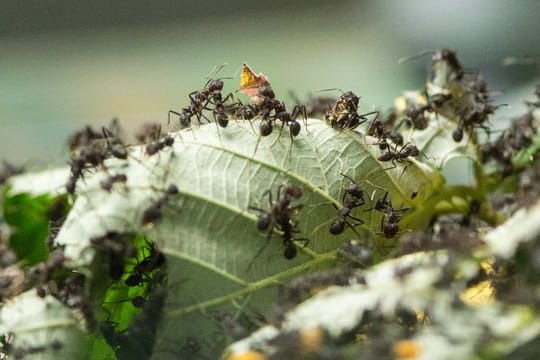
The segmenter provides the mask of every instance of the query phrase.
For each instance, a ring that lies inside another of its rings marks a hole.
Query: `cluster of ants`
[[[168,115],[170,124],[171,114],[177,116],[181,126],[190,127],[194,120],[200,125],[204,119],[208,124],[212,121],[204,112],[211,112],[213,121],[221,127],[226,128],[231,119],[240,120],[253,120],[257,118],[261,120],[259,127],[260,135],[264,137],[271,134],[277,121],[281,121],[281,128],[288,126],[291,139],[300,133],[301,125],[297,120],[300,115],[307,122],[306,106],[300,105],[295,105],[292,111],[288,111],[285,102],[278,100],[268,81],[256,86],[256,101],[250,104],[243,104],[240,100],[235,98],[233,93],[223,94],[224,79],[214,79],[210,78],[202,89],[194,91],[189,94],[190,103],[179,112],[170,109]]]
[[[125,358],[129,354],[129,358],[146,358],[150,356],[155,337],[156,328],[160,318],[167,291],[165,286],[166,280],[166,257],[152,242],[145,238],[143,246],[138,249],[133,243],[134,234],[122,234],[115,232],[109,232],[102,236],[93,237],[90,241],[93,246],[108,258],[109,266],[109,276],[113,281],[112,288],[122,280],[123,286],[136,290],[129,293],[139,293],[131,299],[122,299],[116,302],[123,303],[129,301],[133,307],[141,310],[132,320],[128,328],[124,329],[118,329],[119,324],[111,319],[111,314],[106,307],[113,306],[115,302],[107,302],[102,304],[103,311],[108,314],[108,318],[99,323],[99,330],[104,339],[120,358]],[[142,259],[139,259],[139,254],[142,254]]]
[[[304,206],[300,204],[292,206],[290,202],[300,199],[302,195],[301,188],[293,184],[288,184],[277,187],[277,200],[273,201],[272,190],[266,190],[262,197],[268,195],[269,207],[264,209],[250,205],[249,209],[259,212],[256,225],[258,230],[267,232],[267,242],[275,231],[280,234],[284,248],[283,255],[285,259],[294,259],[298,252],[294,241],[301,241],[305,247],[309,243],[309,239],[303,238],[293,238],[293,234],[300,232],[296,218],[297,212]],[[353,210],[366,204],[363,188],[347,175],[340,174],[350,181],[349,185],[343,187],[343,194],[341,198],[342,207],[338,207],[334,204],[337,211],[335,219],[329,226],[329,232],[333,235],[339,235],[343,233],[347,225],[356,233],[355,227],[365,223],[360,219],[351,214]],[[375,200],[372,207],[364,211],[376,210],[382,214],[380,228],[381,234],[388,239],[396,236],[399,230],[399,222],[410,208],[394,208],[391,201],[388,197],[388,190],[383,197]],[[263,246],[255,257],[256,259],[264,248]]]
[[[71,135],[68,141],[71,153],[70,172],[70,176],[66,185],[67,193],[73,195],[76,188],[77,181],[83,178],[85,173],[95,170],[101,169],[107,172],[107,168],[104,161],[110,157],[122,160],[126,160],[130,154],[129,148],[120,137],[120,129],[117,119],[113,119],[112,124],[108,127],[103,126],[99,132],[88,126],[75,132]],[[146,155],[151,156],[156,154],[167,147],[172,147],[175,139],[170,135],[162,135],[160,124],[146,124],[141,133],[137,134],[137,138],[140,143],[145,144],[145,151]],[[128,179],[125,174],[109,174],[107,178],[101,182],[101,186],[105,191],[111,192],[113,185],[119,183],[126,183]]]

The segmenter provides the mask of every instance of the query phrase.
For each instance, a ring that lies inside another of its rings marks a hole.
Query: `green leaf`
[[[46,241],[49,231],[49,208],[56,199],[47,194],[43,195],[35,196],[25,193],[12,196],[8,190],[4,195],[3,212],[6,223],[11,226],[12,234],[9,241],[11,247],[15,252],[19,261],[24,261],[30,265],[45,260],[48,256],[48,250],[46,245]]]
[[[78,197],[57,239],[57,243],[66,246],[65,253],[81,266],[92,266],[95,252],[90,246],[89,239],[111,230],[134,233],[145,233],[167,254],[169,294],[155,352],[160,358],[188,356],[194,347],[188,345],[198,339],[204,356],[216,356],[223,347],[224,335],[216,336],[217,315],[224,311],[238,315],[248,309],[266,313],[275,295],[275,285],[297,274],[332,266],[335,261],[335,250],[347,239],[360,236],[362,241],[369,243],[375,233],[381,233],[381,213],[369,208],[387,192],[394,208],[411,208],[400,224],[401,230],[422,228],[429,222],[430,197],[443,182],[439,172],[415,160],[396,164],[395,168],[387,170],[393,164],[376,161],[380,153],[376,141],[346,130],[339,131],[318,120],[309,120],[309,128],[291,141],[286,129],[261,139],[248,122],[232,123],[225,129],[218,129],[213,123],[175,134],[175,144],[153,156],[145,155],[145,147],[132,147],[127,161],[112,159],[106,163],[108,171],[85,176],[84,183],[77,184]],[[294,237],[310,240],[297,242],[299,255],[291,261],[283,258],[283,245],[278,233],[272,234],[271,242],[256,226],[258,212],[249,209],[250,205],[267,210],[269,197],[263,195],[270,189],[275,199],[279,186],[286,183],[300,186],[304,195],[291,205],[303,205],[296,215],[300,232]],[[349,227],[339,237],[329,234],[329,225],[336,220],[336,207],[341,206],[342,188],[351,182],[339,173],[352,177],[365,190],[367,205],[352,212],[364,221],[364,225],[355,227],[358,235]],[[180,189],[180,194],[169,196],[163,211],[163,219],[152,226],[141,226],[141,220],[145,209],[162,197],[169,184],[174,184]],[[127,184],[117,184],[111,194],[101,189],[100,184],[109,174],[126,173]],[[373,246],[381,253],[395,244],[395,240],[376,235]]]

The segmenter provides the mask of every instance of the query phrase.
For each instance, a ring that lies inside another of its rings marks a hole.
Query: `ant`
[[[338,219],[330,225],[330,234],[338,235],[344,232],[345,225],[349,225],[354,230],[354,226],[365,223],[360,219],[355,217],[350,214],[352,210],[365,204],[363,189],[350,177],[340,172],[340,174],[352,182],[344,189],[342,200],[343,206],[339,209],[334,205],[338,211],[337,213]],[[348,222],[347,217],[358,222],[359,223],[353,225]]]
[[[73,195],[76,189],[76,184],[79,179],[83,177],[85,171],[100,166],[104,166],[104,161],[111,156],[121,159],[126,159],[128,155],[126,147],[116,135],[118,126],[116,119],[114,119],[111,127],[116,130],[114,132],[105,127],[102,128],[101,134],[95,131],[88,126],[72,135],[69,140],[70,148],[72,152],[72,157],[70,167],[70,177],[66,185],[66,190],[69,194]]]
[[[337,255],[340,260],[345,263],[348,267],[355,268],[365,268],[371,266],[373,262],[373,258],[372,251],[367,247],[361,244],[359,240],[347,240],[338,250]]]
[[[366,135],[374,137],[379,141],[374,145],[378,145],[380,150],[390,150],[390,143],[386,140],[389,139],[397,145],[403,145],[403,137],[398,131],[399,126],[400,128],[401,123],[396,126],[390,130],[387,130],[384,122],[376,119],[374,119],[370,124],[367,130]]]
[[[381,219],[381,223],[380,227],[382,232],[386,238],[391,238],[395,236],[399,230],[398,225],[399,222],[405,213],[411,209],[409,208],[394,209],[391,202],[388,198],[388,191],[386,191],[384,196],[380,199],[376,200],[373,209],[374,209],[384,214]]]
[[[330,110],[337,100],[335,97],[329,97],[315,96],[309,93],[307,101],[304,105],[306,109],[306,113],[307,117],[316,117],[323,116]],[[300,101],[296,94],[291,92],[290,95],[292,99],[297,105],[301,105]]]
[[[2,168],[0,171],[0,185],[3,185],[8,179],[10,177],[14,175],[20,174],[24,172],[24,167],[22,166],[17,166],[10,163],[4,160],[2,163]]]
[[[393,151],[390,149],[380,155],[377,159],[382,162],[391,161],[393,166],[389,168],[385,169],[386,170],[392,169],[396,167],[396,161],[401,163],[405,162],[410,163],[410,161],[406,158],[411,157],[415,157],[420,154],[420,150],[412,143],[404,144],[398,152],[397,148],[397,143],[395,146]]]
[[[117,174],[115,175],[111,175],[106,178],[106,179],[101,181],[100,184],[103,190],[104,190],[110,193],[112,190],[113,185],[116,183],[124,183],[124,185],[127,181],[127,176],[124,174]]]
[[[212,110],[207,106],[210,104],[214,105],[213,113],[214,119],[221,127],[226,127],[228,123],[228,118],[225,112],[224,104],[228,99],[234,97],[230,92],[224,99],[222,93],[224,83],[223,83],[222,79],[214,79],[210,78],[205,85],[203,89],[194,91],[189,94],[190,104],[182,109],[180,113],[169,109],[168,117],[170,122],[170,114],[177,115],[182,126],[187,127],[191,126],[191,120],[194,116],[199,124],[201,124],[201,118],[205,118],[209,122],[210,122],[203,113],[204,110]],[[227,64],[223,64],[215,70],[216,73]]]
[[[145,225],[156,222],[162,218],[162,208],[164,204],[168,201],[170,197],[179,193],[177,186],[172,183],[167,189],[163,195],[154,203],[144,210],[141,222],[142,225]]]
[[[127,159],[128,153],[126,145],[121,141],[117,134],[115,134],[110,130],[106,127],[102,127],[103,136],[107,142],[107,149],[113,157],[124,160]]]
[[[481,127],[489,136],[490,132],[489,127],[484,124],[488,119],[489,115],[493,114],[499,107],[507,105],[506,104],[492,105],[488,94],[486,82],[478,75],[475,79],[469,81],[467,86],[473,95],[473,103],[472,108],[462,110],[459,122],[457,128],[452,134],[454,141],[458,142],[462,141],[464,130],[471,131],[473,127]]]
[[[93,237],[89,240],[91,244],[98,249],[106,252],[109,257],[109,274],[113,280],[119,280],[124,273],[125,261],[125,257],[135,257],[137,253],[136,249],[130,241],[126,234],[121,233],[114,231],[108,231],[105,235]]]
[[[360,97],[359,97],[351,91],[348,91],[343,93],[332,108],[326,112],[325,119],[333,128],[348,129],[355,129],[355,128],[368,120],[366,116],[376,114],[376,118],[380,112],[376,111],[363,114],[358,114],[358,105]]]
[[[151,143],[146,146],[146,151],[147,155],[151,156],[157,153],[166,147],[171,147],[174,143],[174,139],[172,136],[168,135],[163,138],[155,141]]]
[[[257,228],[261,231],[268,231],[268,240],[270,240],[274,229],[283,232],[282,238],[282,242],[285,248],[283,254],[286,259],[294,259],[298,253],[291,234],[298,232],[294,218],[294,212],[302,207],[301,205],[290,207],[291,201],[299,199],[302,195],[302,191],[297,185],[280,185],[277,194],[277,201],[273,202],[272,197],[272,193],[269,189],[263,194],[263,198],[268,193],[270,209],[264,210],[250,205],[249,209],[259,211],[260,213],[257,220]],[[257,257],[264,248],[264,246],[256,256]]]

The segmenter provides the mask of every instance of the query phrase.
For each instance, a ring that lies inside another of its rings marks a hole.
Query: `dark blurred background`
[[[125,129],[134,129],[146,121],[166,122],[168,109],[179,109],[187,104],[187,93],[203,86],[207,75],[215,65],[228,63],[219,76],[234,76],[245,59],[258,72],[264,72],[269,78],[278,96],[286,98],[290,89],[303,98],[311,91],[327,88],[351,89],[362,96],[361,109],[388,108],[403,90],[422,88],[429,65],[429,57],[398,65],[398,58],[415,54],[422,50],[446,47],[456,50],[465,68],[481,70],[493,91],[498,93],[494,102],[512,105],[501,110],[494,121],[495,128],[521,109],[523,99],[531,99],[535,83],[540,81],[538,67],[529,65],[501,66],[505,57],[540,56],[540,0],[462,0],[440,1],[425,0],[319,1],[178,1],[157,0],[152,2],[70,1],[0,1],[0,158],[26,164],[32,168],[66,161],[68,157],[65,141],[69,133],[85,124],[104,125],[117,116]],[[239,80],[228,80],[228,90],[236,90]]]

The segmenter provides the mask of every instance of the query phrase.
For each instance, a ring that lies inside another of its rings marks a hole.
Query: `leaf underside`
[[[293,275],[330,266],[335,262],[335,250],[347,239],[360,237],[368,245],[373,239],[375,250],[384,251],[396,241],[380,235],[382,213],[368,209],[387,192],[394,208],[410,208],[399,227],[405,229],[420,229],[429,221],[428,217],[414,214],[425,214],[427,200],[443,182],[438,172],[414,160],[403,162],[379,162],[376,157],[380,155],[376,140],[348,130],[335,130],[319,120],[309,120],[307,129],[294,139],[290,139],[287,128],[260,139],[248,122],[237,122],[222,130],[210,124],[176,133],[174,145],[151,157],[145,154],[144,147],[132,147],[127,161],[112,159],[106,163],[107,171],[86,175],[77,190],[78,197],[56,241],[61,245],[66,245],[65,254],[75,260],[78,266],[91,266],[95,252],[89,247],[89,239],[111,230],[147,234],[167,256],[169,293],[162,325],[155,352],[156,356],[186,352],[184,340],[194,336],[210,340],[216,333],[216,313],[243,313],[247,308],[266,313],[273,296],[269,296],[270,286],[281,283]],[[302,205],[296,215],[299,231],[296,235],[299,255],[293,260],[284,259],[280,233],[272,233],[270,242],[266,233],[256,230],[257,212],[248,207],[269,209],[268,189],[276,200],[278,188],[284,184],[294,184],[302,188],[303,196],[291,205]],[[340,173],[353,178],[364,190],[367,204],[351,213],[366,223],[355,227],[357,234],[348,226],[342,235],[336,236],[329,234],[329,225],[336,220],[336,207],[340,207],[344,187],[352,183]],[[181,192],[170,198],[163,210],[163,220],[151,226],[141,226],[141,218],[145,209],[162,196],[169,184],[175,184]],[[111,194],[100,188],[100,182],[111,174],[126,173],[128,180],[126,185],[115,185]],[[221,348],[210,350],[218,354]]]

